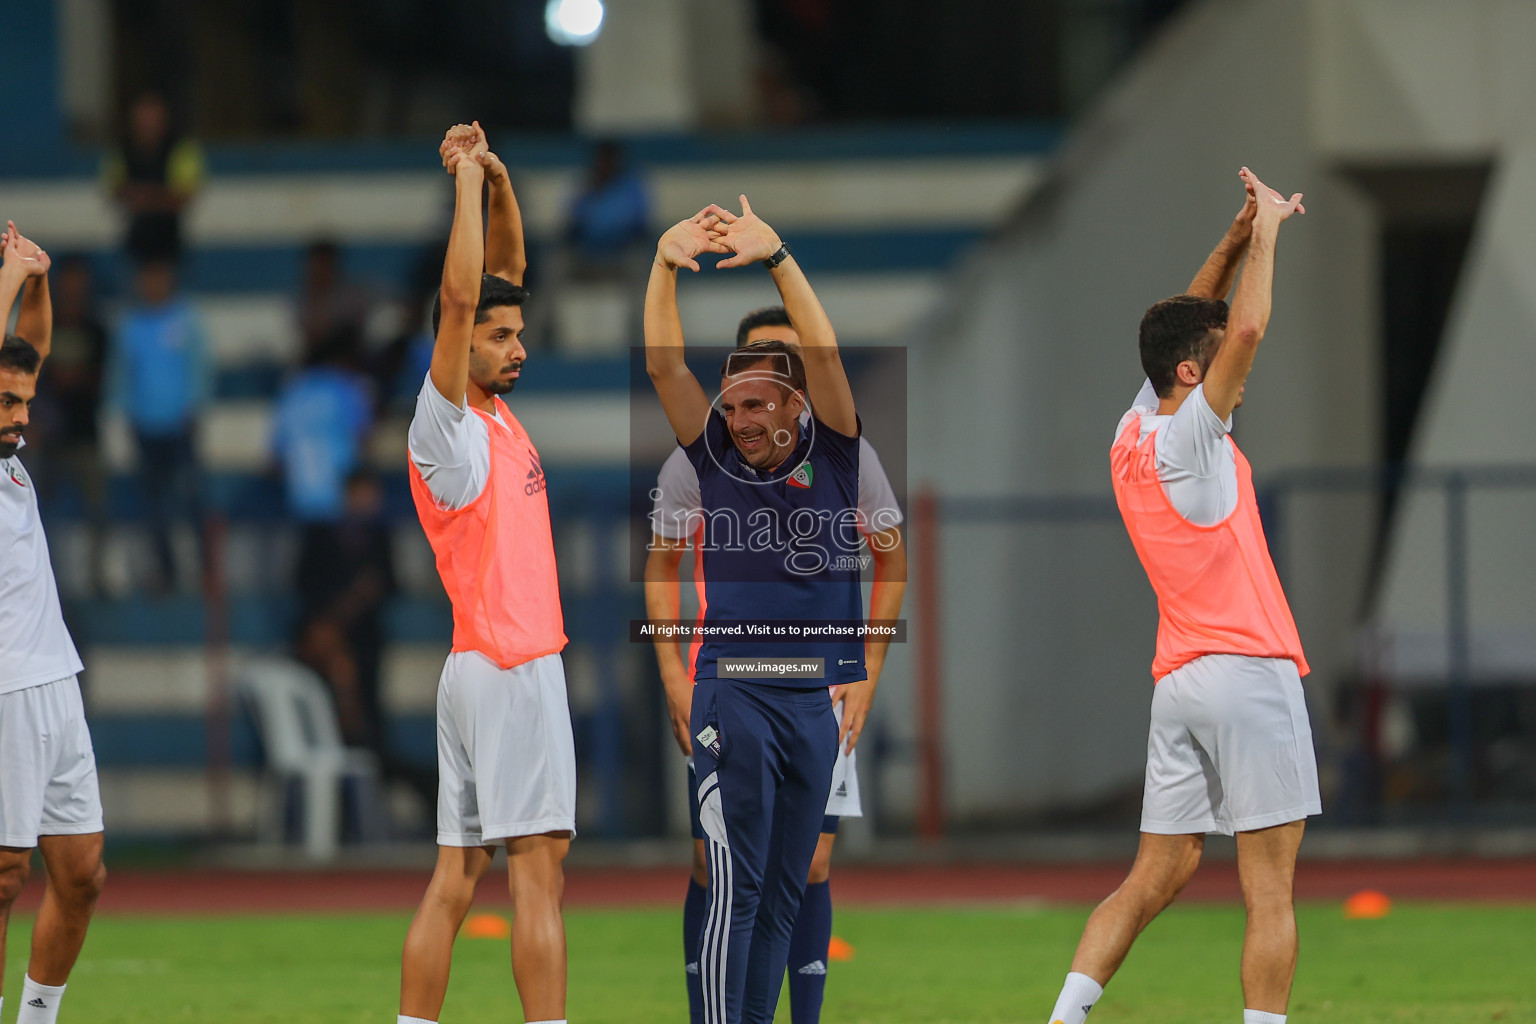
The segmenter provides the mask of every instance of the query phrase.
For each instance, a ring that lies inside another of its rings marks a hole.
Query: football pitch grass
[[[396,1013],[399,950],[409,915],[393,913],[150,917],[107,913],[96,920],[62,1008],[62,1021],[98,1024],[256,1024],[384,1024]],[[1536,1022],[1536,989],[1529,974],[1536,906],[1400,905],[1384,920],[1344,920],[1337,904],[1301,907],[1302,956],[1291,1007],[1292,1022]],[[1049,1013],[1088,907],[1013,907],[993,909],[848,909],[838,912],[837,933],[856,948],[853,960],[832,965],[823,1020],[830,1024],[1042,1023]],[[1148,930],[1092,1015],[1092,1021],[1150,1024],[1239,1021],[1242,1005],[1236,970],[1244,919],[1239,906],[1193,905],[1172,908]],[[571,967],[569,1019],[578,1024],[687,1021],[676,909],[603,910],[580,908],[567,912]],[[505,940],[459,938],[443,1024],[506,1024],[522,1020],[512,983]],[[5,985],[5,1020],[14,1020],[25,964],[31,918],[12,919]],[[781,1000],[778,1021],[789,1021],[787,1000]]]

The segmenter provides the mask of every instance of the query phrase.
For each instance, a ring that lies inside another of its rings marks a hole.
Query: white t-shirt
[[[1222,421],[1208,405],[1202,384],[1198,385],[1172,415],[1157,415],[1159,400],[1152,385],[1147,381],[1117,427],[1116,439],[1126,428],[1132,417],[1140,416],[1140,442],[1156,430],[1155,448],[1158,476],[1172,505],[1186,520],[1205,527],[1221,522],[1235,510],[1238,498],[1235,452],[1228,438],[1232,418]]]
[[[62,617],[57,588],[33,483],[17,456],[0,459],[0,695],[68,678],[84,668]]]
[[[436,501],[445,509],[459,509],[471,504],[484,489],[490,473],[490,452],[488,426],[482,418],[471,413],[465,405],[455,404],[440,393],[428,375],[418,396],[414,415],[408,431],[408,453]],[[497,412],[496,423],[507,426]]]
[[[652,526],[656,535],[669,540],[686,540],[701,521],[702,506],[697,472],[682,448],[677,448],[669,456],[658,473],[657,490],[653,500]],[[858,507],[860,531],[866,535],[886,531],[901,524],[904,518],[892,486],[875,450],[865,438],[859,437]]]

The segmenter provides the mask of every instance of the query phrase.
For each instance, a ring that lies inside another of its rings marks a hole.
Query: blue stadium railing
[[[1045,154],[1055,149],[1066,131],[1064,122],[1042,119],[871,124],[700,134],[654,133],[625,136],[622,140],[630,160],[641,165],[701,165],[790,161],[869,160]],[[412,139],[332,139],[313,141],[274,140],[206,145],[205,150],[210,175],[277,175],[323,173],[375,173],[438,169],[437,138]],[[0,158],[0,179],[36,177],[88,179],[99,174],[101,150],[67,144],[61,150],[9,146]],[[515,155],[514,168],[584,167],[590,159],[592,140],[571,134],[516,134],[496,136],[499,151]]]
[[[1474,496],[1498,493],[1536,496],[1536,466],[1489,466],[1312,468],[1281,472],[1264,481],[1258,496],[1273,559],[1289,591],[1294,567],[1286,527],[1298,501],[1309,497],[1375,498],[1383,532],[1390,528],[1390,509],[1402,510],[1407,495],[1428,492],[1444,503],[1443,628],[1448,666],[1439,682],[1414,685],[1413,698],[1438,702],[1427,714],[1438,718],[1442,701],[1447,749],[1442,777],[1444,798],[1419,808],[1386,807],[1379,787],[1357,777],[1381,771],[1383,755],[1379,748],[1330,751],[1319,734],[1320,756],[1336,756],[1344,782],[1333,820],[1355,824],[1414,823],[1448,819],[1498,824],[1529,821],[1536,790],[1522,799],[1486,798],[1475,782],[1487,773],[1488,744],[1474,727],[1476,695],[1490,682],[1475,663],[1473,638],[1477,630],[1471,599],[1474,568],[1471,553],[1476,533],[1468,510]],[[1117,522],[1119,515],[1112,496],[1037,496],[939,497],[937,505],[939,525],[1074,525]],[[1370,666],[1360,666],[1360,678],[1348,684],[1365,689],[1390,688],[1390,681],[1372,680]],[[1508,680],[1508,685],[1536,694],[1536,670],[1526,677]],[[1531,576],[1528,606],[1536,610],[1536,577]],[[1374,722],[1359,727],[1364,738],[1379,736]],[[1525,744],[1536,747],[1536,728],[1526,727]]]
[[[629,513],[629,473],[623,467],[551,471],[548,493],[557,536],[573,526],[586,530],[594,541],[591,576],[576,586],[564,585],[562,599],[570,650],[581,652],[595,674],[595,701],[573,710],[586,832],[612,838],[659,829],[658,796],[635,784],[649,775],[659,787],[658,745],[647,734],[662,729],[654,704],[649,654],[627,644],[627,621],[645,615],[641,589],[624,578],[625,559],[613,547],[622,542]],[[205,648],[212,634],[231,646],[280,650],[291,642],[297,603],[288,591],[223,594],[216,602],[197,596],[66,599],[66,613],[80,646]],[[244,715],[233,710],[227,723],[213,723],[228,736],[210,747],[210,720],[203,714],[132,713],[92,714],[92,728],[98,759],[103,768],[246,768],[260,763],[260,746]],[[255,476],[216,476],[206,490],[208,514],[226,524],[285,529],[281,496],[274,481]],[[438,643],[446,651],[453,629],[447,598],[398,596],[388,606],[386,633],[394,643]],[[435,763],[435,724],[431,715],[405,715],[390,723],[397,749],[406,760]],[[385,478],[392,520],[415,523],[405,478],[402,472]],[[140,508],[133,480],[115,480],[114,521],[137,522]],[[226,764],[210,764],[210,749],[227,751]],[[49,522],[63,524],[77,508],[67,508]]]

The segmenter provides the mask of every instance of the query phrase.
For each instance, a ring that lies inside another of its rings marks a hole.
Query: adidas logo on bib
[[[540,460],[536,454],[531,457],[531,466],[526,475],[525,494],[532,496],[544,491],[546,487],[546,481]]]
[[[808,460],[795,470],[787,479],[787,483],[791,486],[806,489],[810,488],[813,480],[813,469]]]

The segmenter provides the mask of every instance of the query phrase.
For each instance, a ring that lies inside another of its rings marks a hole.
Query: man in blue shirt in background
[[[593,285],[608,282],[625,304],[624,344],[639,332],[642,259],[651,238],[649,191],[642,175],[627,160],[622,146],[612,139],[596,143],[587,174],[567,208],[561,244],[555,248],[539,285],[545,298],[530,306],[527,336],[546,340],[553,335],[566,345],[579,339],[560,335],[576,325],[555,314],[555,306],[571,284]]]
[[[373,421],[373,394],[370,380],[355,367],[355,354],[361,340],[355,327],[342,326],[333,331],[312,356],[313,363],[286,380],[275,402],[272,447],[283,474],[288,510],[293,518],[305,524],[340,520],[345,508],[345,483],[360,461]]]
[[[198,415],[210,396],[211,384],[203,327],[193,306],[177,293],[176,270],[167,259],[150,259],[140,264],[135,274],[139,303],[122,318],[116,339],[111,378],[113,404],[126,415],[136,438],[147,516],[159,568],[158,589],[175,589],[178,576],[171,536],[174,518],[183,513],[200,527],[195,435]]]
[[[605,140],[596,144],[587,180],[581,193],[573,200],[569,212],[569,239],[575,245],[578,264],[585,266],[618,266],[647,235],[650,229],[650,200],[643,178],[627,164],[622,147],[614,140]]]
[[[857,507],[860,424],[831,323],[787,246],[742,197],[741,216],[713,205],[662,235],[651,270],[645,309],[646,366],[669,422],[699,477],[704,536],[698,547],[706,579],[704,628],[726,631],[718,638],[707,637],[696,658],[691,727],[709,875],[709,907],[699,958],[706,1024],[771,1024],[787,962],[790,939],[824,816],[840,736],[828,687],[837,685],[861,721],[870,697],[861,635],[787,643],[750,639],[747,622],[773,619],[849,623],[863,617],[856,553],[861,543]],[[783,342],[765,341],[731,353],[722,367],[720,395],[712,402],[685,362],[676,293],[677,268],[700,269],[695,258],[705,252],[726,254],[720,268],[766,264],[801,343],[798,353]],[[844,715],[844,732],[856,716]]]

